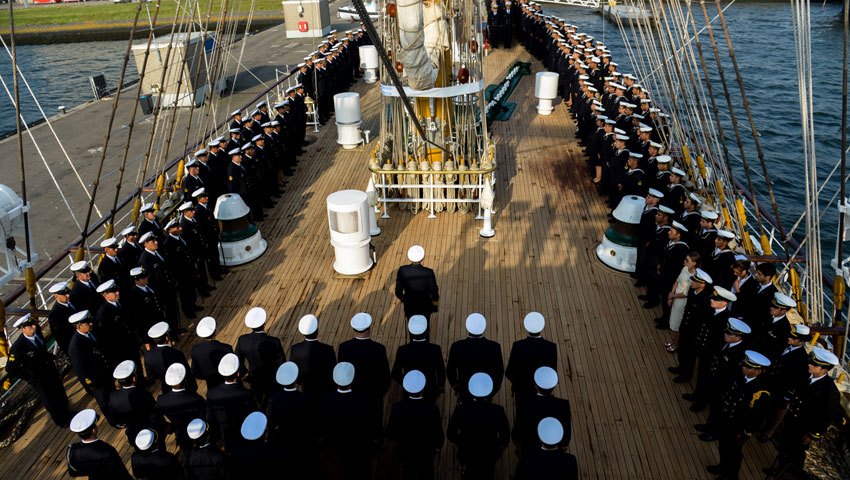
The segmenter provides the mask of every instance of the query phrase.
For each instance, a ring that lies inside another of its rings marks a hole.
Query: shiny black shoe
[[[693,412],[698,412],[703,410],[707,408],[707,404],[701,403],[696,403],[692,405],[688,408]],[[712,434],[712,436],[712,441],[714,438]],[[705,441],[709,441],[711,440],[707,440]]]
[[[699,435],[699,437],[698,437],[700,440],[708,442],[716,440],[716,436],[711,433],[706,432]]]
[[[211,295],[208,291],[202,290],[201,289],[198,293],[200,296],[206,298],[211,296]]]
[[[708,425],[703,423],[704,424],[695,424],[694,426],[695,430],[696,430],[703,433],[708,432]]]
[[[674,383],[680,384],[690,382],[691,378],[690,377],[686,377],[679,375],[673,379]],[[690,400],[686,398],[686,400],[692,401],[694,400]]]
[[[710,473],[716,475],[721,475],[722,471],[719,464],[717,465],[712,465],[706,466],[706,470]]]
[[[659,305],[659,302],[657,301],[653,301],[655,302],[646,302],[641,306],[645,309],[650,309],[655,307]]]
[[[696,396],[692,393],[684,393],[681,396],[684,400],[688,401],[693,402],[696,400]]]
[[[647,301],[649,300],[649,296],[646,294],[642,294],[637,296],[639,300]]]
[[[660,330],[664,330],[669,329],[669,325],[668,323],[664,323],[656,322],[655,324],[655,328]]]
[[[679,366],[676,366],[672,367],[668,367],[668,372],[675,374],[679,374],[681,373],[681,369]]]
[[[197,305],[192,306],[192,307],[195,312],[199,312],[204,310],[204,307]]]

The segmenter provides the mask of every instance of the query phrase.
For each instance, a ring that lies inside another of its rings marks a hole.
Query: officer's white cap
[[[660,143],[652,141],[651,142],[650,140],[649,145],[658,149],[662,148],[663,145]]]
[[[68,319],[69,323],[74,324],[84,320],[90,318],[90,314],[88,310],[83,310],[73,314]]]
[[[722,301],[732,302],[737,300],[737,296],[732,292],[725,288],[718,286],[714,286],[714,296],[720,297]]]
[[[545,320],[542,314],[538,312],[529,312],[525,317],[523,321],[523,325],[527,332],[531,334],[535,334],[540,333],[543,329],[545,325]]]
[[[123,229],[120,233],[120,235],[125,236],[132,232],[136,231],[136,227],[132,224],[127,227]]]
[[[239,369],[240,364],[239,359],[237,355],[233,353],[228,353],[222,357],[218,365],[218,373],[223,377],[229,377],[237,373]]]
[[[109,279],[101,284],[96,288],[97,293],[102,293],[106,292],[111,289],[115,286],[115,282],[113,279]]]
[[[751,350],[746,350],[745,352],[744,365],[755,368],[765,368],[771,366],[771,361],[764,355],[758,352]]]
[[[561,423],[556,419],[552,417],[545,417],[538,423],[537,430],[538,436],[542,443],[548,445],[556,445],[560,443],[563,438],[564,433],[564,429]]]
[[[187,434],[189,438],[195,440],[201,437],[207,430],[207,423],[203,420],[199,418],[195,418],[188,424],[187,429]]]
[[[155,205],[154,203],[145,203],[147,204],[143,204],[139,211],[142,212],[154,211]]]
[[[266,311],[260,307],[253,307],[246,313],[245,318],[245,325],[249,328],[255,329],[260,327],[264,325],[266,321],[267,317]]]
[[[312,314],[307,314],[302,317],[299,321],[298,327],[299,331],[302,335],[310,335],[316,332],[318,328],[318,320],[316,316]]]
[[[173,228],[178,227],[180,226],[179,221],[177,218],[175,218],[171,220],[166,224],[165,229],[167,231]]]
[[[489,396],[493,389],[493,380],[488,374],[481,372],[475,374],[469,379],[468,386],[470,394],[478,398]]]
[[[141,451],[148,450],[154,443],[156,435],[152,430],[148,429],[142,429],[136,436],[135,440],[135,444]]]
[[[49,288],[49,292],[54,294],[62,291],[66,289],[67,287],[67,282],[57,282]]]
[[[73,272],[78,272],[84,270],[85,270],[88,265],[88,261],[82,260],[77,262],[76,262],[71,265],[70,270]]]
[[[556,371],[550,367],[546,366],[542,366],[537,369],[534,374],[535,385],[544,390],[554,389],[558,382],[558,376]]]
[[[718,230],[717,232],[717,236],[721,238],[731,240],[735,238],[735,234],[733,232],[726,230]]]
[[[197,198],[206,193],[205,188],[203,187],[201,187],[191,193],[193,194],[191,194],[193,198]]]
[[[671,171],[672,173],[679,176],[684,177],[687,175],[685,171],[677,167],[675,167],[671,169]]]
[[[145,270],[141,267],[134,267],[129,272],[132,277],[136,277],[143,274]]]
[[[238,115],[241,115],[241,110],[238,110],[231,112],[231,117]]]
[[[700,268],[695,269],[694,277],[695,277],[705,283],[711,283],[714,281],[713,280],[709,274]]]
[[[426,381],[425,375],[420,370],[412,370],[405,375],[403,379],[403,387],[405,391],[411,394],[415,394],[423,391],[425,387]]]
[[[183,203],[178,207],[178,211],[183,212],[189,210],[193,208],[193,204],[191,201],[187,201]]]
[[[809,327],[803,324],[797,324],[793,325],[791,331],[795,337],[804,336],[810,335],[811,331]]]
[[[629,151],[629,156],[631,157],[640,159],[643,158],[643,154],[642,154],[638,152],[633,152]]]
[[[672,227],[682,232],[683,232],[687,233],[688,231],[687,227],[684,226],[684,225],[677,221],[673,221],[671,225],[672,225]]]
[[[728,330],[731,330],[733,334],[744,334],[748,334],[752,332],[751,327],[741,320],[737,318],[728,318]]]
[[[212,317],[208,316],[201,319],[198,324],[196,329],[196,333],[199,337],[203,338],[207,338],[211,336],[215,332],[216,326],[216,320]]]
[[[798,305],[794,299],[787,295],[779,292],[775,292],[773,302],[774,306],[781,308],[788,309],[794,308]]]
[[[118,242],[117,241],[113,236],[102,241],[100,244],[101,247],[104,248],[114,247]]]
[[[662,205],[658,207],[658,208],[660,212],[670,215],[672,215],[676,212],[669,207],[665,205]]]
[[[148,332],[148,336],[152,339],[156,339],[164,336],[169,331],[169,327],[167,323],[162,321],[155,324],[149,328]]]
[[[672,161],[672,157],[668,155],[660,155],[656,157],[656,162],[661,163],[669,163]]]
[[[702,218],[710,221],[714,221],[718,219],[718,214],[715,212],[708,210],[703,210],[700,214]]]
[[[279,366],[276,373],[276,380],[279,385],[284,386],[293,385],[296,381],[299,374],[299,368],[294,362],[288,361]]]
[[[72,419],[70,423],[70,430],[75,433],[83,432],[92,427],[97,420],[97,413],[92,409],[84,409],[76,414]]]
[[[333,379],[336,384],[341,387],[344,387],[352,384],[355,373],[355,369],[354,365],[348,362],[340,362],[334,367],[333,374]]]
[[[372,323],[372,317],[368,313],[360,312],[353,316],[350,322],[351,327],[358,332],[362,332],[370,328]]]
[[[32,319],[31,313],[27,313],[14,322],[13,327],[17,328],[26,323],[30,322]]]
[[[839,364],[839,360],[837,356],[833,353],[823,348],[819,347],[812,347],[812,355],[816,363],[821,366],[836,366]]]
[[[469,334],[474,335],[482,335],[486,328],[486,319],[482,314],[478,313],[471,313],[466,319],[465,325],[467,330]]]
[[[621,141],[625,141],[629,140],[629,137],[627,135],[621,134],[616,134],[615,137],[615,139]]]
[[[410,247],[407,253],[408,259],[412,262],[419,262],[423,260],[425,255],[424,248],[418,245],[413,245],[415,246]]]
[[[250,441],[259,439],[265,432],[267,425],[267,418],[262,412],[253,412],[246,417],[243,422],[241,428],[241,434],[244,439]]]
[[[648,191],[649,195],[654,197],[657,198],[664,198],[664,194],[658,190],[651,187]]]
[[[241,150],[239,147],[231,149],[228,153],[228,155],[232,156],[237,155],[241,155]]]
[[[149,240],[155,240],[155,238],[152,231],[149,231],[145,233],[139,238],[139,242],[143,244],[147,242]]]
[[[113,378],[117,380],[122,380],[130,377],[135,371],[135,363],[131,360],[124,360],[118,364],[115,368],[113,372]]]
[[[415,335],[421,335],[426,331],[427,327],[427,320],[425,316],[421,315],[414,315],[409,318],[408,324],[408,329],[410,334]]]
[[[214,139],[210,141],[207,144],[208,147],[215,147],[219,146],[220,141],[219,143],[218,139]]]
[[[165,381],[168,386],[174,386],[178,385],[184,381],[186,374],[186,368],[183,364],[179,363],[174,363],[167,368],[165,376]]]

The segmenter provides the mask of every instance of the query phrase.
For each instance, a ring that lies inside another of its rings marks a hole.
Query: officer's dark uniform
[[[387,426],[387,437],[391,440],[398,442],[397,457],[404,466],[404,478],[418,478],[417,473],[423,478],[433,478],[435,452],[442,448],[445,441],[445,435],[442,428],[442,418],[439,408],[433,403],[421,398],[408,398],[395,403],[392,407]]]
[[[177,289],[180,297],[181,307],[184,314],[190,318],[195,316],[194,310],[196,306],[197,297],[195,287],[195,272],[196,260],[194,255],[189,248],[187,243],[179,236],[169,234],[163,242],[163,249],[167,263],[174,273],[177,281]]]
[[[840,416],[840,394],[832,378],[827,374],[816,380],[811,379],[794,393],[790,400],[787,412],[783,424],[779,450],[785,461],[800,468],[804,463],[808,446],[803,441],[804,435],[813,440],[819,440],[832,422]]]
[[[48,323],[50,326],[51,336],[55,339],[62,351],[68,354],[70,341],[75,332],[75,328],[68,321],[69,317],[79,310],[71,302],[64,304],[55,302],[48,316]]]
[[[264,404],[265,397],[276,385],[275,375],[278,367],[285,362],[286,358],[279,339],[260,330],[239,336],[235,350],[241,364],[247,363],[248,375],[245,380],[250,385],[258,404]]]
[[[434,401],[444,389],[446,378],[446,372],[440,345],[431,343],[424,339],[417,338],[406,344],[398,347],[391,373],[392,378],[401,385],[406,374],[413,370],[418,370],[424,374],[426,382],[423,394],[424,398]]]
[[[741,450],[744,442],[760,427],[765,417],[770,401],[770,394],[765,381],[758,376],[752,379],[746,379],[744,375],[738,373],[722,395],[720,404],[721,410],[719,417],[719,438],[720,470],[724,476],[730,480],[737,480],[742,460],[742,454]]]
[[[183,202],[192,201],[192,193],[199,188],[206,187],[206,183],[202,180],[200,176],[186,175],[183,179],[182,188],[183,186]]]
[[[165,312],[154,290],[148,286],[143,287],[135,285],[128,293],[128,298],[129,310],[137,339],[139,344],[149,343],[150,341],[147,334],[148,330],[155,324],[166,320]]]
[[[181,480],[185,478],[182,466],[175,455],[152,446],[153,451],[136,451],[131,456],[131,463],[133,474],[137,479],[154,480]]]
[[[110,412],[115,421],[124,426],[129,443],[133,446],[137,434],[145,428],[149,428],[157,432],[164,441],[165,427],[164,420],[153,415],[153,410],[155,403],[153,395],[145,389],[134,386],[120,387],[109,395],[109,406]]]
[[[233,353],[233,348],[229,345],[214,339],[206,339],[193,347],[190,356],[192,360],[191,371],[194,377],[205,381],[207,386],[207,391],[211,391],[216,386],[221,384],[225,381],[218,372],[218,366],[222,358],[229,353]]]
[[[735,261],[735,255],[733,251],[728,248],[721,250],[715,249],[712,255],[711,266],[709,273],[714,281],[714,285],[723,287],[731,290],[735,277],[732,267]]]
[[[86,392],[94,396],[101,411],[106,417],[110,424],[114,424],[109,414],[108,401],[110,393],[114,390],[113,384],[112,370],[100,341],[93,332],[87,336],[75,331],[69,346],[69,356],[76,374]]]
[[[103,343],[111,364],[116,365],[124,360],[132,360],[136,365],[140,365],[139,345],[136,332],[129,312],[119,301],[112,303],[104,301],[95,316],[96,332]]]
[[[709,311],[704,315],[704,320],[696,333],[695,348],[699,362],[697,374],[698,378],[707,378],[711,376],[710,372],[713,354],[720,350],[724,342],[722,333],[727,324],[731,314],[728,308],[718,312],[709,306]],[[695,392],[695,404],[704,407],[710,399],[708,395],[711,390],[707,388],[703,389],[698,388]],[[700,386],[699,379],[696,387]]]
[[[178,321],[179,317],[176,294],[176,281],[170,267],[166,262],[162,254],[158,250],[153,252],[146,249],[141,255],[139,259],[139,266],[143,267],[149,277],[149,281],[148,285],[154,290],[158,300],[164,311],[166,320],[172,330],[176,330],[179,324]]]
[[[476,399],[457,405],[449,421],[446,431],[447,439],[457,446],[457,458],[464,467],[464,478],[488,478],[492,476],[494,467],[502,453],[508,447],[510,440],[510,431],[508,419],[502,406],[483,400]]]
[[[10,349],[6,366],[6,372],[12,377],[16,377],[24,380],[31,384],[36,391],[54,423],[63,428],[68,426],[71,418],[68,400],[63,383],[54,363],[54,357],[47,351],[45,340],[38,329],[33,337],[35,344],[21,333]]]
[[[305,340],[291,346],[289,360],[298,365],[298,380],[304,393],[317,398],[322,395],[331,391],[335,388],[332,378],[333,369],[336,364],[336,355],[332,346],[322,343],[317,340]]]
[[[111,279],[115,281],[122,289],[130,283],[129,274],[129,270],[120,259],[118,256],[112,257],[104,255],[101,260],[98,267],[98,276],[101,282],[102,283]]]
[[[459,395],[465,398],[468,394],[468,382],[472,375],[479,372],[487,373],[493,381],[493,393],[499,392],[504,374],[504,365],[500,346],[497,342],[481,337],[470,337],[455,342],[451,345],[447,363],[447,375],[449,382]]]
[[[771,317],[772,322],[768,324],[761,337],[757,341],[759,345],[758,350],[772,360],[781,354],[784,350],[788,343],[787,339],[791,331],[791,325],[785,314],[780,317],[776,318]]]
[[[225,186],[227,193],[238,193],[247,204],[250,200],[250,196],[249,192],[250,184],[249,175],[247,169],[241,164],[237,164],[231,161],[228,165],[225,172],[226,177]]]
[[[353,364],[355,369],[355,375],[352,391],[364,394],[371,400],[372,412],[380,425],[383,414],[383,400],[391,385],[391,374],[385,346],[380,343],[367,338],[353,338],[342,343],[339,347],[339,352],[338,356],[339,362],[349,362]]]
[[[318,437],[320,433],[316,420],[318,413],[318,403],[314,398],[292,387],[274,391],[270,394],[265,411],[268,421],[268,429],[270,436],[270,440],[279,444],[294,458],[299,460],[292,464],[292,477],[297,478],[314,478],[318,476],[319,460],[319,448]]]
[[[217,429],[226,445],[233,445],[240,437],[240,427],[246,416],[257,409],[252,393],[239,382],[233,383],[223,383],[214,387],[207,392],[207,416],[211,429]]]
[[[771,280],[766,286],[759,284],[756,290],[749,309],[748,315],[745,320],[753,329],[754,338],[762,338],[767,327],[772,322],[773,317],[768,310],[773,301],[777,290],[775,286]]]
[[[547,479],[578,480],[579,478],[577,461],[575,456],[559,449],[549,450],[538,448],[523,454],[517,465],[514,480],[530,480]]]
[[[170,386],[166,384],[165,377],[168,367],[175,363],[180,363],[185,367],[187,372],[185,377],[184,384],[187,390],[194,392],[197,390],[197,385],[193,375],[183,352],[168,345],[156,345],[155,347],[144,352],[144,362],[146,373],[151,380],[158,379],[161,383],[162,391],[167,392],[171,390]]]
[[[220,264],[219,251],[219,243],[220,227],[209,204],[199,204],[195,208],[195,220],[200,224],[200,233],[203,237],[204,241],[204,246],[206,250],[204,255],[210,274],[213,278],[218,280],[223,272]]]
[[[323,396],[320,403],[319,416],[322,426],[323,436],[339,458],[342,466],[344,478],[371,478],[371,462],[370,457],[375,450],[382,431],[381,419],[372,415],[369,397],[351,390],[346,393],[334,391]],[[355,366],[355,380],[357,375],[357,371]]]
[[[187,480],[226,480],[230,478],[229,471],[229,462],[226,454],[210,443],[206,443],[202,445],[183,449],[183,463],[187,476]]]
[[[524,339],[518,340],[513,343],[504,376],[511,381],[511,389],[515,396],[515,401],[519,402],[522,397],[535,394],[534,373],[539,367],[546,366],[556,369],[557,359],[557,346],[552,342],[544,339],[540,336],[529,335]]]
[[[699,294],[694,288],[689,288],[685,309],[680,327],[680,335],[678,353],[679,367],[673,367],[674,372],[679,374],[676,381],[682,383],[689,381],[692,377],[697,357],[697,335],[702,329],[704,323],[708,321],[712,311],[710,307],[710,298],[714,288],[711,284],[707,284]]]
[[[533,451],[539,444],[537,429],[540,420],[547,417],[553,417],[560,422],[564,430],[563,439],[558,445],[566,449],[571,439],[571,408],[569,400],[556,397],[550,392],[545,393],[538,393],[517,400],[517,411],[512,436],[514,442],[522,447],[524,456],[525,451]]]
[[[109,444],[99,439],[89,443],[80,442],[68,444],[66,455],[68,466],[68,474],[72,477],[87,477],[91,480],[134,480],[126,469],[123,461],[117,451]]]
[[[204,399],[196,393],[183,389],[178,391],[170,390],[158,397],[153,411],[155,415],[165,417],[171,424],[177,443],[181,450],[191,446],[191,441],[187,433],[187,425],[196,418],[206,418],[206,408]]]
[[[118,257],[121,261],[128,269],[138,265],[139,258],[144,248],[136,242],[132,243],[125,241],[118,251]]]
[[[254,441],[241,440],[230,449],[230,457],[231,471],[237,474],[239,478],[254,479],[278,477],[287,470],[289,455],[279,445],[265,441],[261,438]]]
[[[150,220],[145,218],[141,222],[137,230],[140,239],[146,232],[152,232],[155,238],[161,243],[164,238],[164,234],[162,228],[156,220]]]
[[[424,315],[427,319],[436,309],[434,303],[439,300],[438,288],[433,270],[419,264],[411,264],[400,267],[396,279],[395,295],[404,303],[404,313],[407,318],[414,315]]]
[[[97,293],[96,289],[99,284],[96,274],[92,272],[89,284],[76,280],[74,285],[70,293],[70,302],[79,310],[87,310],[94,315],[103,301],[102,295]]]

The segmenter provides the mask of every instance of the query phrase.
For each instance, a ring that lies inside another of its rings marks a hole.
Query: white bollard
[[[352,149],[357,147],[363,140],[360,131],[361,120],[360,107],[360,97],[358,93],[354,92],[345,92],[334,95],[334,104],[336,121],[335,121],[338,131],[338,138],[337,143],[341,145],[344,149]]]
[[[377,50],[374,45],[365,45],[359,47],[359,55],[361,62],[360,66],[363,71],[363,81],[368,84],[373,84],[377,82],[378,77],[377,73],[379,65],[379,60]]]
[[[553,100],[557,98],[558,90],[558,82],[559,74],[552,72],[538,72],[536,75],[535,90],[535,95],[539,100],[537,108],[538,114],[543,115],[550,115],[554,109],[553,104]]]
[[[487,207],[484,211],[483,225],[479,233],[480,237],[489,238],[495,236],[495,231],[492,227],[492,223],[491,210]]]

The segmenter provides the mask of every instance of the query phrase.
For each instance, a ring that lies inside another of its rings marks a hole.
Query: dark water
[[[800,154],[800,117],[796,81],[795,59],[790,6],[785,2],[745,2],[737,1],[725,14],[766,159],[785,226],[790,227],[801,214],[803,205],[802,176],[803,160]],[[113,89],[117,84],[126,41],[54,45],[24,46],[18,48],[19,62],[47,114],[56,114],[58,105],[75,106],[93,98],[88,76],[95,73],[104,73],[108,86]],[[842,28],[841,5],[827,3],[822,11],[819,4],[812,9],[812,56],[815,75],[814,107],[816,131],[816,152],[822,181],[840,158]],[[615,25],[606,21],[592,9],[544,5],[544,10],[561,16],[608,45],[623,73],[632,71],[621,34]],[[715,22],[714,27],[726,74],[760,202],[769,207],[756,152],[719,22]],[[701,37],[718,105],[723,113],[727,111],[708,38],[704,33]],[[837,229],[837,212],[833,206],[826,214],[822,223],[825,254],[831,258]],[[14,110],[8,97],[0,89],[0,133],[14,129]],[[22,86],[21,101],[26,121],[32,121],[40,117],[33,102]],[[727,114],[721,113],[729,149],[737,155],[737,148],[731,123]],[[5,52],[0,51],[0,73],[11,89],[11,61]],[[823,206],[838,188],[837,174],[821,194]],[[126,82],[135,79],[137,75],[132,59],[127,70]],[[694,3],[697,27],[705,25],[697,3]],[[744,181],[742,166],[733,159],[736,178]],[[716,12],[713,4],[708,4],[709,14],[713,17]]]
[[[783,223],[789,229],[803,211],[804,202],[800,112],[797,89],[794,36],[789,2],[737,2],[724,13],[753,114]],[[815,148],[821,183],[840,159],[841,131],[841,93],[843,23],[840,13],[842,6],[835,4],[818,5],[812,7],[811,15],[813,80],[814,86],[813,100],[816,144]],[[744,144],[746,157],[750,166],[760,204],[770,206],[753,138],[742,102],[720,23],[716,21],[712,24]],[[561,16],[595,37],[604,39],[621,71],[631,71],[623,39],[616,25],[603,20],[598,14],[586,9],[545,5],[544,10],[557,10]],[[739,157],[738,149],[707,32],[700,35],[729,150]],[[828,261],[834,254],[838,214],[833,205],[822,220],[824,259]],[[839,186],[837,173],[822,192],[821,213]],[[694,2],[693,7],[697,29],[706,24],[698,3]],[[733,159],[734,175],[746,185],[743,169],[739,161]],[[717,13],[712,1],[706,4],[711,18]],[[800,240],[803,226],[794,235]]]

